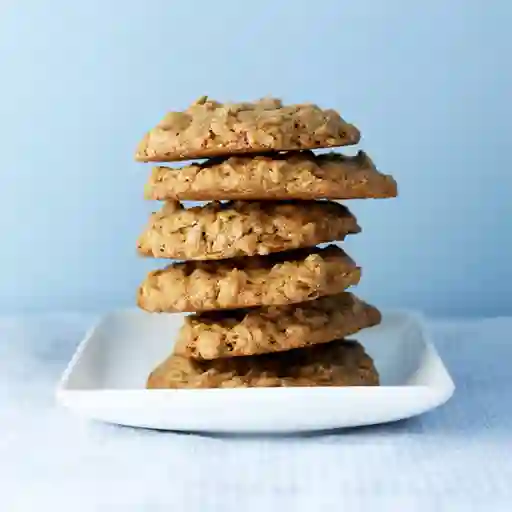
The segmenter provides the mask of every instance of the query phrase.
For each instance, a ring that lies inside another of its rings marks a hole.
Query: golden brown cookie
[[[356,219],[345,206],[334,202],[324,201],[294,201],[278,202],[270,201],[236,202],[212,202],[205,205],[186,209],[178,202],[167,202],[162,209],[151,216],[149,224],[139,239],[137,247],[140,254],[155,257],[191,260],[222,259],[242,256],[261,255],[303,247],[308,247],[327,242],[344,239],[345,235],[361,232]]]
[[[359,282],[361,272],[353,260],[339,247],[333,245],[323,248],[311,248],[271,254],[267,256],[256,256],[214,261],[192,261],[175,263],[162,270],[150,272],[138,291],[138,306],[150,312],[203,311],[266,305],[277,305],[302,302],[315,299],[321,296],[336,294]]]
[[[271,352],[278,352],[330,341],[334,339],[349,336],[364,328],[378,324],[381,320],[381,314],[376,308],[360,300],[350,293],[346,292],[329,296],[306,302],[281,306],[267,306],[259,308],[218,311],[187,316],[178,336],[174,353],[197,359],[211,359],[234,356],[253,355]]]
[[[323,110],[314,104],[292,105],[286,106],[278,99],[269,98],[251,103],[220,103],[203,96],[183,112],[170,112],[157,125],[144,136],[136,151],[136,161],[173,161],[233,154],[332,147],[356,144],[360,141],[360,134],[357,128],[343,120],[335,110]]]
[[[355,156],[347,156],[336,153],[328,153],[315,156],[310,150],[269,155],[237,156],[209,160],[204,163],[189,165],[181,168],[155,167],[145,188],[146,199],[161,200],[193,200],[238,199],[243,200],[332,199],[388,198],[397,196],[397,185],[392,176],[380,173],[366,153],[361,151]]]
[[[203,361],[192,360],[178,355],[172,355],[151,372],[147,382],[147,388],[233,388],[266,387],[319,386],[379,386],[379,376],[371,358],[357,341],[339,339],[324,344],[278,353]]]

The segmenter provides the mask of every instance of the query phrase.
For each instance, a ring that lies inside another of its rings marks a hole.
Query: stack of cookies
[[[311,150],[355,144],[361,139],[358,129],[344,121],[337,112],[310,104],[285,106],[277,99],[265,99],[254,103],[224,104],[202,97],[183,112],[171,112],[142,139],[135,158],[146,163],[206,159],[180,168],[154,167],[145,191],[147,199],[165,201],[161,210],[153,214],[137,245],[140,255],[181,260],[149,274],[138,290],[138,306],[151,313],[194,312],[186,316],[171,355],[149,374],[148,388],[177,388],[378,385],[378,374],[371,359],[357,341],[344,339],[363,329],[380,323],[380,311],[345,290],[359,282],[362,270],[337,244],[325,245],[362,231],[352,212],[334,200],[395,197],[398,189],[393,177],[379,173],[364,151],[352,157],[336,153],[314,154]],[[187,209],[181,201],[211,201]]]

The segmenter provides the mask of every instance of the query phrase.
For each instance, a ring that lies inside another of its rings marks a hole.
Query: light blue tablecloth
[[[53,406],[53,388],[81,336],[94,318],[84,315],[53,315],[0,319],[0,508],[1,512],[36,511],[76,512],[117,511],[269,511],[292,512],[330,510],[355,511],[483,511],[496,512],[512,510],[512,319],[431,323],[435,342],[458,387],[451,401],[441,408],[417,418],[389,425],[346,431],[329,435],[279,438],[204,437],[137,430],[87,422]]]

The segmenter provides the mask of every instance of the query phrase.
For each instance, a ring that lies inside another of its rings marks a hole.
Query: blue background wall
[[[336,109],[362,129],[362,144],[383,171],[395,174],[402,194],[398,200],[355,202],[351,204],[365,231],[348,242],[349,251],[364,268],[364,278],[358,294],[383,306],[407,306],[442,315],[491,315],[512,313],[511,271],[512,181],[511,134],[510,1],[435,0],[428,2],[393,1],[279,1],[237,2],[104,1],[62,2],[3,2],[0,15],[0,232],[2,236],[0,263],[0,310],[99,309],[132,305],[135,288],[154,262],[137,259],[134,242],[154,204],[142,201],[142,188],[150,168],[133,162],[133,149],[144,131],[156,123],[167,109],[181,109],[203,93],[222,100],[254,99],[271,93],[290,102],[312,101]]]

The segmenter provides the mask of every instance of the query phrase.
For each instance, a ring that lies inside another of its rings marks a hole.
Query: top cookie
[[[356,156],[347,156],[333,152],[317,155],[310,151],[297,151],[269,155],[239,156],[213,159],[180,168],[155,167],[145,188],[145,198],[156,200],[203,200],[226,199],[234,200],[339,199],[388,198],[397,196],[397,185],[392,176],[380,173],[366,153],[360,151]]]
[[[252,103],[220,103],[203,96],[183,112],[170,112],[151,130],[146,134],[137,149],[135,157],[137,161],[175,161],[232,154],[324,148],[356,144],[360,141],[360,132],[356,127],[344,121],[335,110],[323,110],[314,104],[305,104],[284,106],[279,99],[268,98]]]

